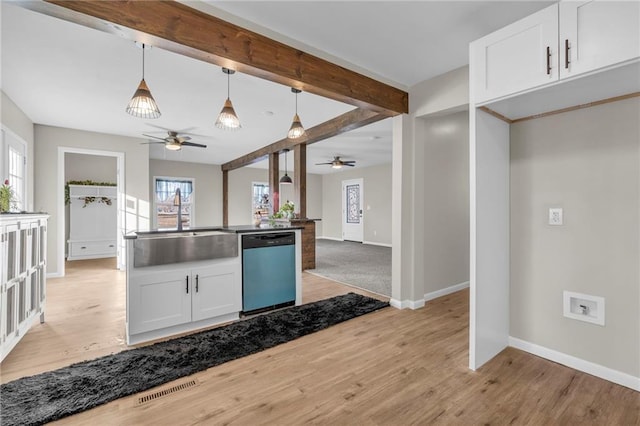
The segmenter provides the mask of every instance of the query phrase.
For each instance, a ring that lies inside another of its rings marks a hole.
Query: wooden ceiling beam
[[[133,40],[144,42],[160,48],[301,90],[362,108],[394,115],[408,112],[408,93],[261,35],[174,1],[148,1],[44,0],[19,2],[23,7]]]
[[[293,149],[296,145],[303,144],[308,145],[381,120],[390,117],[388,115],[365,109],[357,108],[346,113],[313,127],[306,129],[305,137],[294,139],[285,138],[229,162],[222,164],[221,169],[224,171],[234,170],[254,163],[263,160],[270,154],[279,152],[285,149]]]

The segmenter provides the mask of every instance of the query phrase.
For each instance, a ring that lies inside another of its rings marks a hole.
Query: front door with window
[[[342,184],[342,236],[343,240],[362,242],[364,230],[362,209],[363,203],[363,179],[344,180]]]

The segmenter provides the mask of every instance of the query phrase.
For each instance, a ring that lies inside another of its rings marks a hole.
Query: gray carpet
[[[316,239],[316,269],[307,271],[333,280],[371,291],[380,295],[391,296],[391,248],[345,241],[338,241],[322,239]]]
[[[0,386],[0,422],[1,426],[16,425],[35,425],[53,421],[162,384],[198,372],[234,359],[252,354],[320,330],[355,317],[386,307],[388,303],[352,293],[308,304],[285,309],[254,317],[225,326],[148,346],[134,349],[79,363],[53,371],[19,379]]]

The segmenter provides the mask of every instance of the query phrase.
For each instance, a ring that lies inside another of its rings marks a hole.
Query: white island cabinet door
[[[640,1],[600,1],[563,1],[559,3],[560,23],[560,41],[561,59],[560,76],[564,78],[635,59],[640,58]]]
[[[193,321],[197,321],[237,312],[242,311],[242,287],[239,268],[238,264],[229,264],[216,266],[197,268],[192,270],[193,287],[192,312],[192,317]]]
[[[155,330],[186,323],[191,321],[191,296],[193,284],[188,270],[156,272],[145,274],[140,274],[130,281],[129,308],[130,321],[129,326],[129,334],[135,334]]]
[[[537,87],[558,80],[558,5],[553,5],[471,43],[470,51],[474,82],[474,102],[478,104]]]

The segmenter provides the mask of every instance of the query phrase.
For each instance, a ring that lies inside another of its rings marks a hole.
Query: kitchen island
[[[290,303],[301,304],[301,228],[296,226],[233,226],[220,227],[195,228],[179,231],[174,230],[137,232],[125,235],[127,247],[126,332],[127,344],[131,345],[205,328],[239,319],[242,312],[249,309],[243,309],[243,275],[248,275],[255,283],[258,270],[267,272],[262,280],[260,292],[268,296],[271,290],[278,293],[279,277],[271,276],[274,269],[264,260],[269,258],[254,256],[247,245],[249,240],[257,241],[264,240],[266,244],[286,238],[293,243],[293,248],[286,252],[276,251],[270,252],[278,255],[270,259],[277,261],[282,257],[294,257],[288,262],[294,270],[289,274],[295,282],[295,292],[291,291],[294,298]],[[242,250],[244,238],[247,249]],[[276,304],[265,309],[281,306]]]

